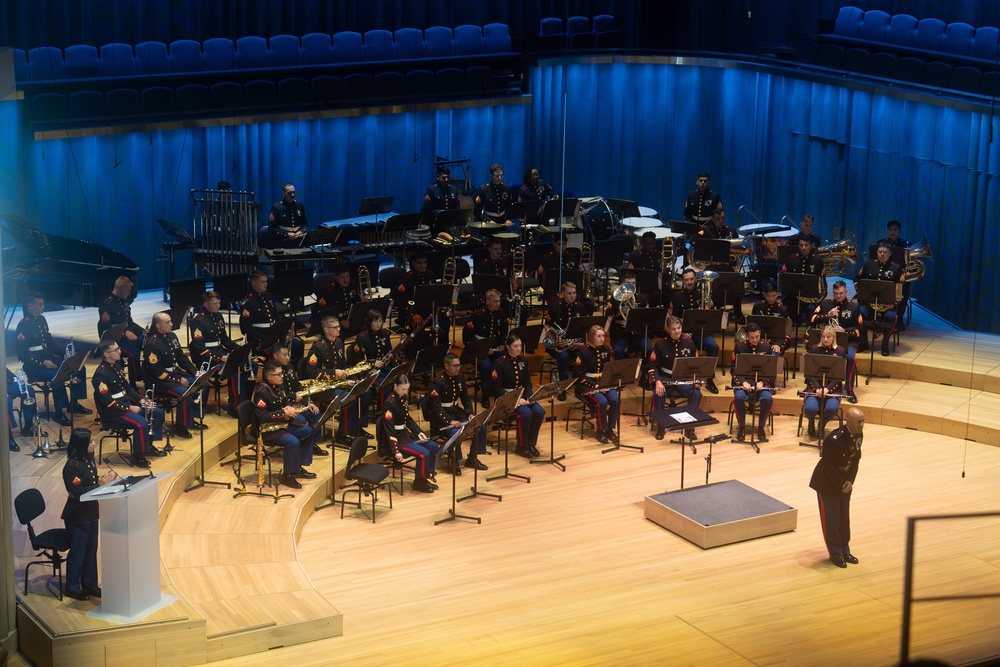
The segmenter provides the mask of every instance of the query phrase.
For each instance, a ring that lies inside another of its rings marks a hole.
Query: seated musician
[[[289,347],[283,342],[278,342],[273,347],[272,354],[273,360],[278,362],[283,373],[283,386],[285,394],[292,397],[296,403],[303,401],[307,394],[296,369],[291,360]],[[319,417],[318,405],[309,400],[307,410],[303,410],[293,421],[298,424],[306,425],[312,428]],[[315,444],[312,449],[312,455],[326,456],[330,453]],[[317,431],[315,441],[320,439],[321,434]]]
[[[37,403],[35,399],[35,393],[25,375],[19,381],[13,372],[5,367],[7,388],[9,448],[11,452],[21,450],[14,437],[14,430],[17,424],[14,420],[14,410],[13,403],[15,398],[21,398],[20,410],[21,428],[20,432],[22,436],[30,438],[35,436],[33,427],[37,413]]]
[[[238,349],[239,345],[229,337],[227,325],[220,311],[221,299],[217,292],[210,290],[203,294],[204,309],[190,317],[191,335],[189,346],[190,357],[196,368],[202,368],[207,361],[209,368],[224,365],[230,353]],[[228,394],[228,407],[227,412],[231,417],[236,418],[236,407],[241,401],[249,399],[249,385],[248,376],[256,377],[256,369],[252,364],[250,370],[236,373],[227,378]]]
[[[510,391],[520,388],[524,389],[515,412],[517,423],[517,444],[514,453],[526,458],[531,458],[541,456],[537,447],[538,435],[545,418],[545,410],[540,404],[526,400],[534,393],[525,358],[520,355],[524,344],[516,334],[509,334],[505,340],[506,353],[497,360],[490,375],[491,383],[491,395],[498,397]]]
[[[657,248],[657,240],[655,235],[651,230],[643,233],[640,243],[640,249],[633,253],[629,260],[628,268],[632,269],[651,270],[659,271],[661,267],[661,255]]]
[[[304,372],[305,379],[314,380],[318,379],[340,381],[346,380],[348,364],[344,344],[341,338],[341,324],[337,317],[330,315],[323,318],[321,322],[322,338],[313,344],[307,357]],[[358,413],[355,405],[350,409],[346,406],[342,409],[338,431],[341,442],[352,441],[358,434]],[[334,389],[319,395],[314,395],[313,400],[319,403],[330,400],[350,389]],[[323,456],[328,452],[321,449]]]
[[[283,317],[279,315],[277,306],[271,293],[267,292],[268,280],[267,275],[260,271],[254,271],[250,278],[250,285],[251,289],[243,303],[241,309],[240,328],[254,352],[259,354],[270,355],[270,347],[266,345],[264,341],[267,331]],[[302,341],[292,336],[291,341],[292,360],[297,360],[303,357],[304,347]]]
[[[860,306],[855,302],[848,300],[846,284],[843,280],[836,280],[832,287],[832,298],[821,301],[810,322],[816,325],[832,325],[837,333],[848,333],[848,346],[846,351],[847,363],[847,376],[845,396],[850,403],[855,404],[857,400],[854,391],[856,372],[856,355],[858,350],[866,348],[867,343],[863,328]]]
[[[782,273],[790,274],[792,273],[813,275],[821,278],[821,295],[825,296],[826,291],[825,270],[823,260],[816,256],[812,242],[805,238],[801,238],[798,243],[799,253],[789,256],[782,268]],[[815,310],[815,302],[805,301],[795,298],[788,305],[791,316],[793,320],[797,318],[808,319]]]
[[[15,334],[17,356],[29,381],[49,383],[54,379],[61,364],[67,355],[66,351],[55,343],[44,316],[45,304],[44,298],[40,293],[32,292],[27,295],[23,309],[25,316],[17,325]],[[87,397],[85,369],[81,369],[73,379],[68,394],[64,383],[51,388],[55,409],[53,421],[64,426],[71,426],[71,421],[64,411],[71,409],[75,414],[91,414],[92,410],[81,405],[80,401]]]
[[[553,247],[542,255],[538,269],[538,276],[543,288],[546,284],[545,276],[547,271],[556,275],[560,273],[559,269],[576,270],[582,270],[580,249],[568,247],[565,233],[560,232],[553,238]],[[558,293],[546,289],[544,296],[547,303],[551,304],[558,300]]]
[[[613,343],[614,357],[618,359],[624,359],[629,353],[647,356],[652,344],[643,331],[636,332],[625,330],[626,320],[622,315],[621,302],[611,296],[606,312],[608,319],[605,330],[610,332]],[[636,291],[634,294],[632,308],[644,308],[649,306],[649,297]],[[621,283],[636,285],[636,274],[630,270],[625,270],[621,276]]]
[[[775,283],[771,282],[763,284],[763,300],[755,302],[752,308],[751,315],[758,316],[767,316],[789,318],[789,308],[779,301],[779,293]],[[773,353],[779,356],[783,355],[790,342],[790,336],[786,336],[769,340],[768,343]]]
[[[822,243],[821,238],[813,232],[814,226],[814,216],[810,214],[804,214],[799,223],[799,232],[787,238],[786,243],[796,248],[800,240],[804,239],[810,241],[813,248],[819,248]]]
[[[133,464],[140,467],[151,467],[146,456],[166,456],[167,452],[156,447],[153,442],[162,439],[164,412],[159,406],[152,406],[148,412],[138,391],[128,382],[121,364],[121,351],[118,342],[108,342],[99,351],[102,356],[102,362],[95,371],[91,381],[94,391],[95,402],[102,425],[106,428],[117,426],[132,429],[131,446]],[[152,417],[152,430],[147,415]]]
[[[711,224],[707,225],[697,233],[697,237],[709,239],[731,239],[740,238],[736,229],[730,226],[726,225],[726,214],[723,209],[719,208],[713,210]]]
[[[605,365],[612,361],[612,351],[605,345],[606,333],[602,327],[595,325],[589,329],[587,336],[587,345],[579,353],[574,364],[574,372],[578,380],[575,386],[577,398],[594,408],[596,423],[596,440],[602,444],[606,444],[610,441],[618,442],[618,436],[615,431],[620,409],[620,399],[617,389],[596,390],[601,389],[599,382]]]
[[[696,179],[696,190],[689,192],[685,200],[684,211],[684,220],[691,222],[698,222],[703,224],[709,222],[712,212],[723,207],[721,199],[718,193],[710,189],[710,175],[706,172],[700,172]]]
[[[436,182],[426,190],[422,209],[425,222],[435,231],[441,231],[435,223],[437,217],[441,212],[460,208],[459,194],[457,188],[450,184],[450,168],[445,165],[439,165],[436,172]]]
[[[682,323],[684,312],[689,309],[699,309],[712,308],[714,304],[709,300],[709,304],[701,304],[702,296],[698,284],[697,274],[693,268],[687,267],[681,273],[682,288],[671,297],[669,313]],[[702,335],[698,332],[685,332],[684,337],[690,340],[696,348],[701,350],[701,356],[718,357],[719,353],[719,346],[711,334]],[[705,383],[706,390],[716,395],[718,391],[713,378],[708,378]]]
[[[554,343],[549,341],[547,333],[545,343],[548,354],[557,360],[559,380],[569,379],[571,362],[585,345],[581,340],[570,344],[565,344],[565,333],[568,328],[570,319],[574,317],[587,316],[586,308],[581,304],[577,302],[577,286],[571,282],[564,282],[562,288],[561,299],[551,306],[545,320],[546,331],[554,331],[557,337]],[[563,400],[564,394],[560,394],[560,400]]]
[[[508,331],[507,318],[501,309],[501,293],[491,288],[485,295],[485,306],[474,312],[462,332],[463,341],[466,345],[475,340],[490,339],[495,349],[501,346]],[[498,349],[479,358],[477,362],[477,372],[479,384],[485,398],[484,383],[495,362],[502,353],[502,349]]]
[[[366,316],[363,331],[358,334],[353,345],[348,349],[348,362],[352,366],[365,362],[370,362],[373,368],[378,370],[378,377],[373,387],[379,397],[379,407],[383,404],[385,399],[392,388],[380,386],[394,365],[393,360],[388,358],[393,349],[389,333],[383,327],[383,315],[377,310],[370,310]],[[372,399],[370,393],[366,393],[361,400],[360,429],[367,427],[369,422],[368,405]],[[359,434],[368,435],[367,431]]]
[[[855,279],[855,287],[858,280],[879,280],[904,284],[904,275],[902,267],[898,264],[891,261],[891,247],[881,243],[877,250],[877,258],[866,262],[859,271]],[[882,334],[881,356],[889,356],[889,341],[894,331],[898,318],[894,303],[893,307],[884,311],[880,321]],[[869,305],[861,305],[862,320],[869,325],[876,320],[874,310]]]
[[[435,274],[427,268],[428,262],[427,255],[421,251],[410,256],[410,271],[405,273],[400,284],[396,288],[396,300],[400,305],[400,316],[398,323],[404,327],[411,327],[416,330],[415,321],[422,325],[424,319],[431,315],[431,304],[418,304],[414,302],[415,290],[418,285],[429,285],[436,284],[437,280]],[[449,341],[450,335],[451,319],[440,311],[451,307],[451,302],[432,305],[437,312],[437,330],[436,343],[428,336],[427,340],[430,344],[442,344]],[[417,315],[420,319],[416,320]]]
[[[472,418],[474,405],[468,394],[465,376],[461,372],[461,363],[457,355],[448,352],[444,359],[443,372],[429,383],[427,399],[427,411],[431,428],[447,438],[455,434],[462,424]],[[484,425],[476,436],[476,445],[470,447],[469,455],[464,461],[465,467],[487,470],[487,466],[480,461],[478,457],[486,453],[487,432]],[[456,446],[456,463],[454,474],[461,475],[462,450],[460,441]]]
[[[154,313],[149,333],[146,337],[143,350],[142,367],[146,389],[152,389],[157,396],[168,396],[178,399],[185,393],[197,374],[197,370],[183,352],[176,335],[172,330],[172,323],[170,314],[166,312]],[[200,396],[194,395],[185,400],[177,402],[173,431],[174,436],[183,439],[193,438],[188,429],[195,428],[207,429],[207,425],[195,423],[195,404]],[[204,390],[201,393],[202,405],[208,392]]]
[[[282,187],[282,199],[273,204],[269,215],[267,231],[260,239],[260,244],[264,247],[274,247],[281,248],[298,247],[304,242],[303,238],[306,234],[308,223],[304,206],[300,201],[296,200],[296,190],[294,185],[286,182]]]
[[[682,323],[677,316],[668,316],[665,322],[667,337],[657,341],[645,362],[644,367],[649,386],[653,388],[652,402],[654,410],[663,410],[668,396],[680,396],[686,398],[689,406],[699,407],[701,399],[700,382],[696,384],[675,384],[672,377],[674,360],[679,357],[698,357],[698,351],[693,342],[682,335]],[[658,425],[655,436],[656,440],[663,440],[666,430]],[[685,429],[685,436],[694,439],[694,429]]]
[[[397,461],[401,461],[406,456],[416,457],[415,478],[412,486],[413,490],[432,494],[438,487],[436,483],[436,458],[438,445],[427,436],[409,414],[409,394],[410,382],[406,375],[398,375],[395,380],[393,390],[386,399],[383,414],[378,418],[376,426],[380,450],[384,450]]]
[[[839,394],[842,388],[840,380],[829,380],[822,386],[822,378],[806,377],[806,394],[804,408],[804,413],[808,421],[808,437],[816,437],[815,418],[820,411],[822,403],[823,414],[821,419],[820,430],[824,433],[826,423],[837,416],[840,404]],[[833,355],[846,358],[846,350],[836,344],[836,331],[833,326],[827,325],[822,329],[820,343],[809,350],[809,354]]]
[[[886,224],[887,236],[877,241],[875,245],[886,245],[896,248],[909,248],[910,245],[908,241],[900,236],[901,228],[901,222],[898,220],[889,220]],[[905,331],[904,317],[908,306],[910,291],[910,282],[904,282],[902,293],[903,297],[896,308],[897,317],[896,326],[900,332]]]
[[[281,364],[274,359],[265,363],[263,371],[263,381],[256,385],[253,397],[261,438],[265,444],[280,445],[283,449],[283,471],[279,479],[286,486],[297,489],[303,488],[297,479],[312,479],[317,476],[303,466],[311,464],[317,433],[309,426],[297,419],[305,408],[294,408],[295,397],[288,392],[284,383],[284,375]],[[308,411],[317,410],[312,404]]]
[[[478,220],[494,222],[510,228],[514,223],[508,218],[508,212],[513,202],[512,195],[509,187],[503,182],[504,174],[502,165],[494,163],[490,168],[491,180],[479,188],[475,201],[476,216]]]
[[[559,196],[550,185],[539,177],[539,170],[535,167],[528,167],[525,172],[523,178],[523,183],[518,192],[518,202],[534,201],[540,204],[550,200],[558,200]]]
[[[510,261],[503,254],[503,245],[500,239],[494,238],[490,238],[486,243],[487,255],[476,262],[473,268],[474,273],[486,275],[496,275],[508,277],[512,276],[512,269]]]
[[[331,314],[337,317],[341,326],[341,335],[346,338],[355,336],[361,329],[350,329],[348,318],[352,306],[362,301],[356,285],[352,282],[348,266],[343,263],[337,263],[332,270],[334,280],[321,288],[316,295],[317,299],[313,306],[313,315]]]
[[[730,370],[734,395],[734,410],[736,414],[738,425],[735,441],[743,442],[745,438],[746,406],[751,397],[755,397],[759,407],[759,418],[757,432],[757,441],[767,443],[766,425],[773,403],[771,380],[754,380],[753,376],[747,377],[736,375],[737,355],[742,354],[767,355],[774,354],[770,346],[761,340],[761,329],[757,323],[751,321],[745,328],[747,339],[734,345]]]
[[[132,320],[130,298],[134,282],[125,276],[121,276],[115,281],[112,293],[99,306],[98,335],[102,337],[112,327],[121,323],[127,323],[127,328],[118,342],[121,349],[121,355],[126,363],[126,369],[130,385],[136,385],[139,374],[141,352],[143,345],[144,329]]]

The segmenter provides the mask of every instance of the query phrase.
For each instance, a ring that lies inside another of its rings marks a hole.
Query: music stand
[[[756,382],[770,380],[773,386],[776,382],[778,363],[779,357],[772,355],[744,354],[736,354],[735,377],[753,377],[752,387],[756,388]],[[759,454],[760,450],[755,440],[756,432],[756,416],[751,414],[752,419],[751,426],[751,436],[748,444]],[[754,401],[757,402],[756,389],[754,389]],[[761,424],[761,428],[765,428],[767,424]]]
[[[436,319],[440,309],[445,308],[450,308],[453,304],[457,286],[446,284],[428,284],[424,285],[417,285],[414,289],[414,299],[415,307],[430,306],[430,316]]]
[[[613,268],[617,269],[624,264],[627,254],[634,248],[633,237],[620,239],[616,238],[597,241],[593,244],[594,253],[592,267],[598,271],[603,271],[604,287],[602,294],[603,302],[608,302],[609,276],[609,270]]]
[[[679,220],[668,220],[668,226],[673,233],[681,233],[688,237],[695,236],[703,229],[702,225],[696,222],[692,222]]]
[[[120,341],[128,327],[128,322],[121,322],[107,329],[101,338],[93,353],[94,358],[101,356],[101,350],[111,343],[116,343]]]
[[[443,210],[434,217],[432,229],[437,232],[447,230],[454,230],[452,236],[456,237],[460,236],[460,230],[473,221],[474,217],[474,209],[469,209],[458,208]],[[454,251],[455,246],[451,245]]]
[[[822,387],[825,387],[828,380],[838,380],[842,382],[846,381],[846,358],[834,355],[816,354],[806,353],[803,357],[803,374],[805,378],[818,378]],[[799,446],[817,447],[821,456],[825,425],[824,416],[827,396],[822,396],[820,402],[820,409],[819,414],[820,426],[817,430],[817,444],[799,441]]]
[[[671,377],[674,382],[690,382],[695,385],[702,380],[714,377],[715,369],[715,360],[710,357],[675,357]],[[680,440],[670,440],[671,443],[691,446],[693,455],[697,453],[695,445],[697,441],[692,432],[689,443],[685,440],[687,436],[683,432]]]
[[[353,394],[358,387],[369,386],[376,379],[372,376],[359,382],[350,389],[336,396],[331,400],[322,414],[314,424],[314,428],[322,429],[327,422],[347,403],[347,399]],[[331,446],[331,469],[330,492],[326,498],[331,502],[326,505],[319,505],[314,507],[314,511],[337,505],[336,492],[336,446]],[[363,395],[367,387],[357,395]],[[335,434],[335,429],[331,430]]]
[[[762,339],[767,340],[770,344],[774,344],[774,341],[784,339],[790,335],[791,322],[789,318],[777,316],[753,315],[749,315],[747,319],[747,323],[755,323],[761,328]]]
[[[260,343],[260,348],[268,347],[279,341],[286,340],[294,322],[290,317],[277,322],[266,329],[262,328],[256,329],[261,336]]]
[[[349,329],[363,329],[364,325],[365,319],[369,311],[376,310],[382,314],[383,322],[387,322],[389,310],[392,304],[392,299],[388,298],[382,298],[362,301],[352,304],[348,315]]]
[[[524,387],[518,387],[497,398],[486,424],[488,426],[498,421],[505,420],[514,413],[523,392]],[[487,477],[486,482],[504,478],[516,478],[530,483],[530,477],[510,472],[509,463],[509,428],[504,449],[504,473],[493,477]]]
[[[695,262],[729,266],[731,246],[728,239],[719,239],[699,237],[692,238],[692,264]]]
[[[650,269],[627,269],[636,274],[636,284],[637,292],[648,295],[662,293],[660,282],[660,272]]]
[[[528,201],[519,201],[513,203],[507,212],[507,218],[511,220],[523,220],[526,224],[531,220],[539,220],[542,206],[537,200],[530,200]],[[524,224],[521,229],[525,232]]]
[[[696,329],[700,336],[698,353],[703,354],[704,338],[706,333],[713,333],[723,331],[723,311],[715,309],[686,309],[683,316],[682,327],[683,331],[693,333]]]
[[[810,299],[818,302],[822,293],[822,285],[823,277],[810,274],[788,273],[779,273],[778,278],[778,288],[783,295],[792,296],[802,303]],[[793,380],[797,368],[800,325],[802,320],[801,310],[794,319],[795,329],[793,351]]]
[[[607,320],[606,316],[582,316],[580,317],[573,317],[569,319],[565,335],[565,339],[582,339],[586,343],[586,338],[589,331],[594,325],[603,327]]]
[[[357,402],[357,410],[359,422],[359,434],[362,430],[360,427],[360,418],[362,411],[362,407],[360,402],[365,393],[369,391],[378,377],[378,373],[373,373],[360,380],[347,392],[340,397],[339,407],[343,408],[351,405]],[[398,366],[388,374],[395,380],[395,374],[401,373],[400,369],[407,370],[411,367],[412,362]],[[358,435],[347,433],[348,437],[352,439]],[[334,436],[333,443],[335,448],[337,444],[336,435]],[[345,449],[350,449],[350,443],[344,445]],[[344,426],[346,432],[346,423]]]
[[[621,218],[634,217],[641,217],[641,213],[637,204],[635,201],[611,198],[606,198],[606,202],[609,208]]]
[[[558,224],[562,225],[562,219],[577,216],[580,202],[578,198],[566,198],[564,199],[550,199],[545,202],[540,213],[540,217],[544,220],[556,220]]]
[[[718,424],[719,420],[698,408],[691,406],[679,406],[679,407],[650,411],[650,415],[658,425],[668,431],[684,431],[698,427]],[[711,469],[711,452],[713,443],[729,438],[727,435],[717,435],[705,439],[710,445],[710,452],[706,460],[706,485]],[[680,489],[684,489],[685,458],[685,447],[682,448]],[[693,453],[697,453],[692,442]]]
[[[375,223],[378,224],[378,215],[390,212],[395,197],[389,196],[382,196],[380,197],[365,197],[360,204],[357,215],[361,216],[374,214],[376,216]]]
[[[866,376],[866,386],[873,377],[887,378],[890,376],[877,376],[874,372],[874,354],[876,330],[880,331],[883,337],[888,336],[888,331],[884,321],[884,313],[896,307],[902,296],[902,284],[894,281],[865,279],[856,281],[856,295],[857,301],[870,307],[873,313],[873,317],[871,322],[872,334],[870,349],[870,355],[869,372]],[[891,302],[892,306],[886,307]]]
[[[548,398],[550,405],[550,411],[546,418],[550,424],[550,455],[548,459],[529,459],[529,464],[553,464],[565,472],[567,467],[560,461],[566,459],[565,455],[554,457],[554,424],[556,420],[554,410],[554,402],[556,395],[567,392],[579,379],[575,378],[563,384],[558,380],[542,385],[528,398],[529,402],[539,402]]]
[[[443,367],[444,356],[451,350],[451,343],[443,343],[443,344],[427,347],[417,351],[410,376],[412,378],[428,374],[433,378],[434,376],[434,370],[437,365]]]
[[[467,422],[463,423],[438,451],[439,458],[447,453],[461,441],[474,436],[478,430],[484,426],[494,409],[481,411],[470,418]],[[452,483],[451,506],[448,517],[434,521],[434,526],[459,519],[471,520],[481,525],[481,518],[465,515],[461,515],[457,513],[456,503],[460,501],[456,497],[457,481],[457,474],[452,474]],[[476,492],[476,480],[472,488],[474,495],[495,495]],[[470,450],[475,447],[470,442]],[[466,496],[463,500],[474,496]],[[478,473],[478,468],[473,469]]]
[[[69,385],[76,383],[76,376],[84,366],[87,357],[92,353],[86,349],[63,360],[49,384],[52,388],[62,383],[67,389],[69,393]],[[71,431],[75,428],[75,412],[71,407],[69,410],[71,423],[70,427]]]
[[[582,270],[569,269],[554,267],[555,268],[545,270],[543,274],[543,292],[551,294],[556,294],[561,292],[563,283],[568,282],[572,282],[578,287],[578,296],[582,297],[582,289],[584,273]]]
[[[169,289],[170,294],[169,307],[172,310],[185,307],[197,307],[202,305],[204,292],[206,291],[206,280],[203,276],[199,278],[171,281]]]
[[[738,327],[738,323],[742,316],[742,298],[745,294],[745,279],[742,273],[721,270],[711,284],[711,298],[716,308],[724,308],[728,306],[733,308],[734,319],[736,323],[733,327]],[[721,355],[725,360],[726,340],[727,329],[723,329],[722,335]]]
[[[231,489],[231,483],[206,480],[205,471],[204,426],[204,398],[198,402],[199,406],[199,429],[200,451],[199,455],[200,467],[200,474],[196,476],[191,485],[185,488],[185,493],[209,484],[219,485]],[[194,379],[177,402],[182,403],[194,396],[199,395],[214,375],[218,372],[219,368],[215,366]]]
[[[510,299],[513,293],[513,286],[510,278],[505,276],[499,275],[477,273],[472,275],[473,293],[478,296],[485,295],[488,290],[493,289],[497,290],[501,295]]]
[[[390,232],[394,236],[398,236],[402,235],[405,240],[405,232],[414,230],[419,227],[421,219],[421,214],[417,213],[415,214],[398,214],[387,218],[379,231],[383,236]]]
[[[509,331],[509,335],[517,335],[522,342],[522,354],[533,354],[541,342],[542,337],[544,333],[544,325],[540,324],[528,325],[515,328]]]
[[[461,364],[471,364],[474,370],[474,392],[473,399],[474,403],[479,404],[480,399],[479,394],[482,378],[480,378],[478,360],[489,356],[497,346],[496,341],[485,337],[484,339],[471,341],[462,348],[459,359]],[[486,393],[484,388],[483,392],[484,398]]]
[[[598,387],[609,387],[614,386],[619,393],[619,412],[616,427],[618,431],[618,435],[612,447],[602,450],[602,454],[622,449],[631,449],[644,453],[644,448],[640,446],[621,445],[621,436],[620,432],[622,388],[627,384],[631,384],[637,380],[640,364],[645,357],[630,358],[612,361],[605,365],[598,381]]]

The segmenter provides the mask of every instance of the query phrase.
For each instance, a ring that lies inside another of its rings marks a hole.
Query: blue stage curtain
[[[916,244],[926,233],[934,254],[924,281],[913,286],[913,295],[943,317],[966,328],[1000,333],[1000,315],[979,305],[993,302],[1000,291],[995,265],[1000,248],[996,218],[1000,180],[1000,154],[989,140],[989,109],[973,111],[739,69],[704,66],[617,63],[554,65],[533,71],[535,102],[532,111],[530,158],[549,182],[565,184],[580,196],[603,195],[635,200],[660,212],[664,218],[680,218],[685,194],[693,188],[697,172],[708,171],[727,208],[729,224],[753,222],[746,212],[738,219],[738,208],[745,206],[770,224],[787,215],[797,222],[805,212],[815,215],[819,235],[832,240],[834,228],[856,234],[861,252],[884,234],[887,219],[901,219],[905,238]],[[996,136],[1000,136],[1000,122],[993,120]],[[566,141],[563,173],[563,133]]]

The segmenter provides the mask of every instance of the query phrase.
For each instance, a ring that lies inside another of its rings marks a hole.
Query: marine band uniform
[[[427,402],[427,412],[431,429],[448,438],[455,434],[461,424],[471,419],[474,414],[474,405],[468,393],[466,379],[460,371],[461,363],[457,355],[449,352],[444,359],[444,371],[431,381],[428,387]],[[486,470],[487,466],[477,459],[486,453],[487,432],[484,425],[477,434],[474,447],[470,447],[470,452],[464,463],[465,467]],[[456,446],[456,462],[462,462],[461,441]],[[456,467],[456,474],[461,474],[460,463]]]
[[[296,421],[298,410],[292,406],[295,398],[284,386],[284,374],[278,361],[267,361],[263,368],[264,381],[257,384],[253,397],[255,408],[256,422],[262,427],[268,424],[281,424],[283,428],[259,434],[263,441],[268,444],[281,446],[283,450],[283,471],[280,477],[281,483],[292,488],[302,488],[298,478],[314,479],[317,475],[307,470],[303,466],[311,464],[315,440],[317,435],[310,426]]]
[[[118,341],[123,359],[127,362],[127,375],[131,384],[136,385],[140,374],[141,351],[143,346],[144,329],[133,320],[131,314],[131,305],[129,299],[134,282],[125,276],[120,276],[115,282],[112,293],[98,307],[98,335],[102,338],[110,328],[121,323],[127,323],[126,330]]]
[[[886,245],[879,245],[877,252],[877,258],[866,262],[859,271],[855,280],[855,286],[858,280],[877,280],[905,284],[903,269],[899,264],[890,261],[891,255],[891,248]],[[899,304],[893,304],[892,308],[884,311],[881,316],[881,329],[882,333],[881,356],[889,356],[889,342],[896,328],[898,320],[896,306]],[[861,311],[864,322],[868,323],[877,322],[873,308],[867,305],[861,305]]]
[[[664,409],[668,397],[683,397],[691,407],[699,407],[702,396],[699,386],[692,384],[674,385],[672,375],[675,358],[686,357],[698,357],[698,351],[692,340],[683,337],[681,321],[675,316],[667,316],[666,321],[667,337],[656,341],[644,365],[644,371],[649,387],[653,389],[651,400],[653,409],[658,410]],[[655,436],[658,441],[664,439],[665,429],[658,425]],[[687,429],[684,433],[693,439],[693,429]]]
[[[816,437],[815,418],[820,411],[822,404],[823,414],[821,420],[820,429],[822,433],[826,423],[837,416],[840,405],[840,399],[836,397],[829,397],[829,393],[840,393],[843,386],[840,380],[828,379],[824,385],[821,377],[805,377],[806,391],[813,394],[805,397],[804,406],[804,414],[808,421],[808,437]],[[836,344],[836,332],[832,326],[826,325],[821,334],[821,342],[809,350],[809,354],[819,354],[846,358],[846,350]]]
[[[176,336],[173,332],[171,319],[168,313],[162,312],[154,314],[150,331],[145,340],[143,351],[142,367],[146,387],[154,390],[157,396],[166,395],[179,400],[193,381],[197,371],[183,351]],[[188,439],[192,437],[188,429],[195,427],[194,414],[197,394],[183,401],[178,400],[176,410],[173,431],[176,438]],[[203,389],[201,399],[208,393]],[[208,428],[200,424],[199,428]]]
[[[191,359],[196,368],[201,368],[206,361],[210,367],[223,366],[229,355],[240,347],[229,335],[225,320],[219,310],[222,301],[217,293],[210,290],[204,294],[205,310],[200,311],[189,318],[191,334],[189,349]],[[251,364],[251,370],[232,374],[226,381],[228,390],[228,414],[235,417],[236,407],[241,401],[249,399],[249,385],[248,376],[256,377],[256,366]]]
[[[757,437],[758,442],[767,442],[766,426],[773,404],[773,379],[756,380],[751,376],[742,376],[737,374],[737,357],[741,354],[764,355],[774,355],[770,346],[761,340],[761,330],[756,323],[751,322],[746,327],[747,340],[737,343],[733,350],[730,370],[734,394],[733,403],[738,425],[736,439],[740,443],[745,437],[747,403],[753,398],[759,406]]]
[[[146,456],[165,456],[166,452],[156,447],[153,442],[162,439],[164,412],[159,406],[153,406],[148,414],[152,417],[152,435],[146,409],[142,404],[143,398],[127,379],[120,362],[121,353],[119,343],[110,342],[101,351],[102,361],[95,371],[91,381],[94,391],[95,402],[103,427],[118,426],[128,428],[132,430],[131,449],[134,465],[145,467],[150,466]]]
[[[574,373],[578,380],[574,386],[578,398],[594,410],[596,422],[596,439],[602,444],[606,444],[610,441],[618,442],[618,436],[615,431],[620,409],[620,398],[617,389],[607,389],[603,391],[594,391],[600,388],[599,381],[606,365],[613,360],[611,350],[605,346],[606,333],[603,328],[595,325],[588,331],[587,344],[579,353],[574,364]]]
[[[379,448],[389,456],[400,462],[404,456],[412,456],[417,459],[413,489],[422,492],[431,493],[438,488],[436,484],[436,460],[438,444],[429,439],[409,413],[409,380],[404,374],[396,377],[392,393],[387,397],[381,414],[376,425]]]
[[[521,354],[523,345],[521,339],[514,334],[509,334],[505,340],[506,352],[496,362],[490,375],[491,395],[498,397],[519,388],[525,389],[515,411],[517,426],[516,430],[517,438],[516,454],[528,458],[540,456],[537,446],[538,435],[545,418],[545,410],[540,404],[525,400],[533,393],[533,389],[526,361]]]
[[[265,337],[269,329],[283,318],[278,311],[278,307],[271,293],[266,291],[268,280],[267,275],[260,271],[253,271],[250,279],[251,289],[241,306],[240,329],[256,354],[270,355],[270,348],[265,344]],[[291,341],[292,360],[302,359],[304,349],[302,341],[292,336]]]
[[[837,332],[845,332],[848,336],[848,344],[846,350],[847,366],[846,395],[849,402],[856,403],[857,399],[854,393],[856,374],[856,355],[859,349],[867,349],[867,340],[863,327],[860,304],[847,299],[846,282],[839,280],[833,283],[833,297],[820,302],[811,320],[812,325],[832,325]]]

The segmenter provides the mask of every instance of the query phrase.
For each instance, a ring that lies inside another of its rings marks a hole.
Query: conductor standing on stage
[[[859,561],[852,553],[849,546],[850,538],[850,503],[853,487],[858,471],[865,418],[863,411],[858,408],[850,408],[846,414],[846,424],[830,433],[824,440],[820,459],[813,472],[810,485],[818,494],[821,525],[831,561],[837,567],[846,568],[848,563],[857,565]]]

